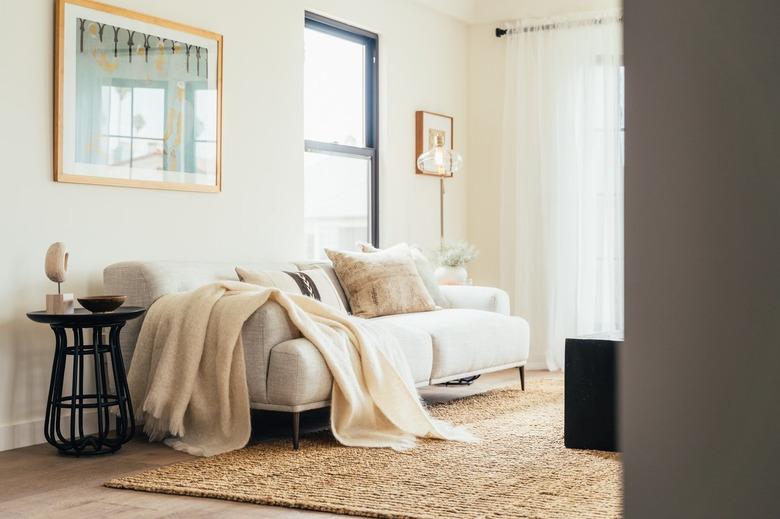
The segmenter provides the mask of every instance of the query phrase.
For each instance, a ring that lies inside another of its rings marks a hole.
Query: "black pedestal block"
[[[565,447],[572,448],[617,451],[617,402],[616,351],[621,339],[588,338],[571,338],[566,340],[565,363],[565,414],[564,437]]]

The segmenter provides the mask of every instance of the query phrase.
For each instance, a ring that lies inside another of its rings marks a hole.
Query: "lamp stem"
[[[442,242],[444,239],[444,196],[445,192],[444,183],[444,177],[440,177],[440,238]]]

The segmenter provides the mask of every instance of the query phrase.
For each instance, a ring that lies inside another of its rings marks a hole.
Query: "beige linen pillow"
[[[321,269],[302,270],[297,272],[277,271],[250,271],[236,266],[235,270],[240,281],[261,286],[278,288],[284,292],[305,295],[343,311],[346,310],[336,289],[325,272]]]
[[[326,249],[326,253],[333,263],[334,268],[349,300],[353,315],[368,318],[387,315],[435,310],[435,304],[418,273],[408,246],[370,253],[334,251]]]
[[[389,250],[398,247],[408,247],[410,251],[418,272],[427,290],[437,306],[444,308],[448,308],[450,303],[441,291],[435,277],[433,267],[428,259],[419,248],[402,243],[393,246],[386,249],[380,249],[375,247],[370,243],[359,241],[357,245],[360,251],[369,253],[384,250]]]

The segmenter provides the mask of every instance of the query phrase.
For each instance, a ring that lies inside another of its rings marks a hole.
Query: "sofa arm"
[[[443,295],[449,302],[449,308],[474,309],[488,311],[506,315],[510,315],[510,304],[508,294],[499,288],[464,285],[442,285],[440,288]]]
[[[250,401],[260,403],[267,402],[267,377],[270,360],[271,350],[280,343],[302,337],[301,333],[289,318],[286,311],[275,301],[269,301],[255,311],[243,325],[242,337],[249,390]]]

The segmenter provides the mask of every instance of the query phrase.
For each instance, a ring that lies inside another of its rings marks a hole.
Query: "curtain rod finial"
[[[499,38],[505,35],[508,31],[507,29],[497,28],[495,30],[495,36]]]

